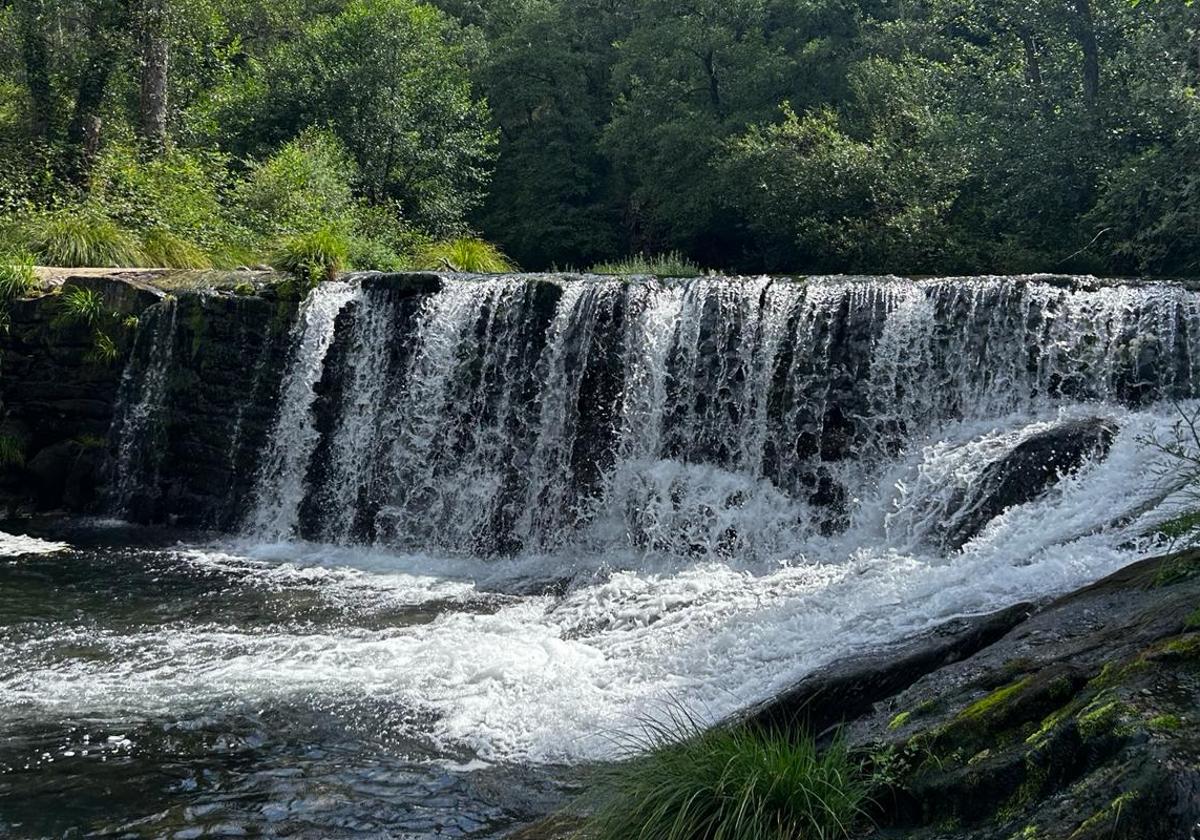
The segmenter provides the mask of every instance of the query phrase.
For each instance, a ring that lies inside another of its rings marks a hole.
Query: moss
[[[1193,634],[1169,640],[1162,648],[1162,657],[1170,659],[1200,659],[1200,634]]]
[[[1146,723],[1151,730],[1171,732],[1180,730],[1183,726],[1183,720],[1174,714],[1162,714],[1152,718]]]
[[[190,310],[187,319],[187,324],[191,334],[191,354],[194,359],[199,353],[203,346],[204,335],[206,328],[206,320],[202,305],[198,303]]]
[[[889,730],[895,730],[901,728],[908,721],[912,714],[910,711],[904,711],[894,716],[891,720],[888,725]]]
[[[918,715],[928,715],[937,709],[938,703],[936,700],[930,699],[921,703],[914,709],[914,713]]]
[[[1086,819],[1071,836],[1070,840],[1074,840],[1094,833],[1103,832],[1114,833],[1120,822],[1122,811],[1139,797],[1139,793],[1135,791],[1127,791],[1114,799],[1106,806]]]
[[[1075,719],[1081,736],[1086,740],[1092,740],[1115,732],[1124,711],[1124,706],[1119,702],[1114,700],[1084,711]]]
[[[1083,706],[1082,701],[1075,700],[1056,710],[1043,719],[1038,729],[1026,738],[1026,743],[1033,746],[1040,746],[1060,724],[1074,716]]]
[[[247,281],[237,283],[232,291],[238,296],[252,296],[257,293],[254,285]]]
[[[1190,552],[1186,554],[1165,557],[1159,564],[1151,583],[1151,588],[1159,588],[1174,585],[1189,579],[1200,573],[1200,565],[1195,554]]]
[[[1198,608],[1188,615],[1184,623],[1185,628],[1189,630],[1200,630],[1200,608]]]
[[[1030,678],[1025,678],[992,692],[969,706],[958,714],[958,719],[979,719],[995,712],[1017,697],[1030,684]]]

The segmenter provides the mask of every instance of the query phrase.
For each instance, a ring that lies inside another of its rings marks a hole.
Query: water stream
[[[0,799],[20,793],[29,805],[0,810],[0,828],[53,835],[69,823],[138,836],[221,829],[311,836],[490,837],[559,798],[563,767],[614,755],[616,736],[677,702],[712,722],[787,687],[818,666],[964,616],[1070,590],[1153,550],[1147,531],[1193,501],[1166,480],[1172,466],[1145,440],[1174,434],[1179,407],[1194,407],[1200,369],[1200,295],[1173,286],[1062,285],[1042,278],[911,281],[884,279],[621,281],[596,278],[448,278],[438,292],[412,296],[383,277],[317,288],[296,321],[275,424],[239,534],[132,533],[114,523],[56,524],[0,544],[0,709]],[[946,547],[989,468],[1024,443],[1072,424],[1101,423],[1113,433],[1111,445],[1028,500],[982,522],[957,548]],[[83,797],[66,817],[36,810],[60,786],[95,783],[106,773],[117,796],[108,805]]]

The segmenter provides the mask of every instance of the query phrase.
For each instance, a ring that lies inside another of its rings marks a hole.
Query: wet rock
[[[25,471],[38,506],[43,509],[65,508],[69,510],[87,510],[97,497],[103,452],[101,447],[94,442],[70,440],[54,444],[41,450],[26,463]]]
[[[964,492],[964,499],[941,535],[944,548],[956,551],[980,533],[988,523],[1008,509],[1031,501],[1046,491],[1063,475],[1076,471],[1088,460],[1106,453],[1118,430],[1109,420],[1096,418],[1068,421],[1026,439],[1001,458],[985,468],[976,484]]]

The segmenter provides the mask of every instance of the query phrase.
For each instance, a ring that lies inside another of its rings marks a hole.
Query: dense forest
[[[38,262],[231,266],[277,259],[305,265],[375,267],[470,265],[455,253],[488,239],[524,269],[583,267],[632,255],[677,253],[701,267],[737,271],[947,273],[1049,271],[1168,275],[1200,274],[1200,6],[1173,0],[439,0],[431,5],[408,0],[5,0],[0,15],[0,244]]]

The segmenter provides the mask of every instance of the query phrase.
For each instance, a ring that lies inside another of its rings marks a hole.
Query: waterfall
[[[390,292],[386,277],[319,287],[307,301],[295,329],[293,360],[282,387],[276,431],[265,454],[249,529],[261,538],[301,535],[332,542],[366,541],[395,547],[479,556],[550,550],[569,545],[682,555],[779,556],[804,535],[844,531],[855,517],[854,500],[867,497],[896,458],[930,441],[941,426],[1018,414],[1034,418],[1076,403],[1137,405],[1195,395],[1200,354],[1200,296],[1175,285],[1125,286],[1037,277],[904,280],[893,278],[705,278],[671,281],[509,276],[490,278],[452,276],[418,299]],[[329,378],[330,420],[318,430],[312,410],[322,376]],[[338,359],[326,362],[340,330]]]
[[[279,413],[257,478],[256,503],[250,524],[253,531],[264,538],[286,538],[294,533],[301,503],[303,499],[309,458],[317,444],[319,435],[314,427],[312,412],[316,386],[324,369],[325,356],[334,339],[336,319],[341,311],[357,295],[354,287],[343,283],[327,283],[315,288],[303,305],[292,335],[293,351],[291,364],[281,389]]]
[[[163,448],[160,440],[166,409],[168,382],[175,345],[177,306],[174,298],[167,296],[143,313],[134,347],[121,377],[111,435],[115,453],[112,466],[113,480],[108,504],[111,511],[119,515],[128,514],[136,496],[155,486]]]

